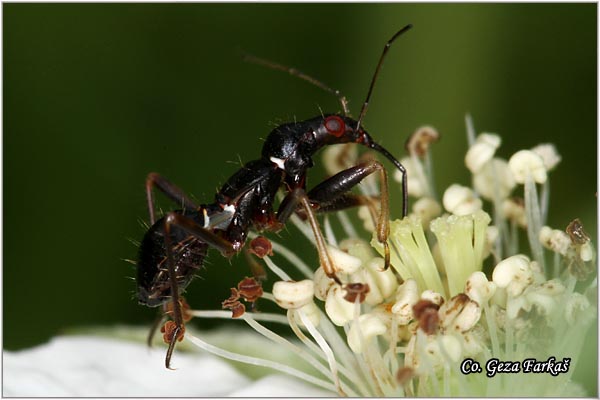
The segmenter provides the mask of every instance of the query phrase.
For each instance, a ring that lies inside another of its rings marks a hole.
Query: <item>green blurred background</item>
[[[573,217],[579,217],[596,240],[596,196],[597,24],[595,4],[339,4],[4,4],[4,271],[4,348],[12,350],[42,343],[67,328],[88,325],[149,324],[155,313],[134,302],[134,268],[121,259],[136,259],[136,248],[128,239],[139,240],[144,232],[139,220],[147,220],[144,181],[147,172],[158,171],[204,202],[212,201],[215,190],[239,167],[239,162],[259,158],[262,140],[276,123],[340,110],[335,98],[306,83],[285,74],[241,62],[239,49],[299,68],[345,93],[356,116],[384,42],[400,27],[410,22],[415,26],[392,49],[379,79],[365,123],[372,135],[401,158],[405,138],[422,124],[432,124],[443,136],[433,151],[439,193],[452,182],[470,184],[463,160],[466,149],[464,114],[471,112],[477,131],[498,132],[504,140],[498,155],[507,158],[517,150],[550,141],[556,144],[564,160],[551,174],[552,188],[549,225],[563,229]],[[242,257],[234,257],[231,263],[213,252],[202,277],[191,285],[187,300],[197,308],[219,308],[231,285],[249,272]],[[596,332],[589,338],[589,358],[577,371],[591,394],[596,393]],[[279,239],[316,261],[314,253],[292,228]],[[393,215],[400,216],[399,191],[395,190]],[[318,158],[310,182],[323,176]]]

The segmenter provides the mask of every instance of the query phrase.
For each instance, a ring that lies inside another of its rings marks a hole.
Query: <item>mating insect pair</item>
[[[320,262],[328,277],[341,284],[316,217],[317,213],[331,212],[367,204],[371,199],[349,192],[369,175],[377,173],[381,179],[380,209],[376,227],[378,241],[383,244],[385,251],[385,266],[389,268],[389,248],[387,241],[389,230],[389,206],[386,171],[381,163],[374,160],[362,163],[342,171],[307,191],[306,184],[308,169],[313,166],[312,156],[325,145],[348,143],[357,143],[376,151],[388,158],[402,174],[403,204],[403,218],[407,213],[407,178],[405,168],[391,153],[375,142],[362,125],[376,80],[391,43],[413,26],[407,25],[396,33],[386,44],[371,81],[368,92],[357,119],[350,118],[346,98],[338,92],[300,71],[247,55],[246,60],[272,68],[282,70],[307,81],[337,96],[342,106],[343,114],[326,114],[303,121],[283,124],[275,128],[268,136],[263,146],[261,158],[247,163],[229,178],[216,195],[213,204],[198,204],[187,196],[180,188],[156,173],[149,174],[145,183],[151,226],[141,242],[137,266],[137,290],[139,303],[150,307],[165,306],[165,317],[172,318],[164,338],[169,344],[165,364],[168,369],[175,342],[183,337],[185,315],[182,304],[181,295],[203,263],[209,247],[219,250],[223,256],[228,257],[243,250],[250,229],[258,231],[279,231],[294,212],[301,214],[308,220],[315,237]],[[157,221],[155,213],[154,188],[184,208],[168,213]],[[281,187],[286,195],[275,210],[275,197]]]

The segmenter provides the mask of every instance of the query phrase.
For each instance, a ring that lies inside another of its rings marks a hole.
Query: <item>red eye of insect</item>
[[[343,120],[338,116],[330,116],[326,118],[324,123],[325,127],[329,133],[337,137],[341,137],[345,131],[345,124]]]

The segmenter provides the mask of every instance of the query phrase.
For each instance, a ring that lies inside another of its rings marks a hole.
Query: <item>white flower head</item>
[[[469,149],[465,157],[465,163],[466,165],[472,173],[478,173],[493,157],[497,148],[501,145],[501,139],[497,134],[483,133],[477,137],[475,142]]]
[[[531,149],[535,153],[539,155],[542,159],[545,167],[548,172],[552,170],[561,162],[561,157],[558,153],[555,146],[550,143],[544,143],[538,145]]]
[[[362,239],[345,213],[339,214],[340,227],[332,217],[325,224],[328,254],[336,268],[335,280],[320,267],[313,271],[300,256],[273,242],[273,253],[262,260],[278,278],[270,293],[261,291],[236,318],[270,343],[256,351],[247,339],[234,334],[236,348],[225,348],[205,342],[206,334],[186,330],[182,346],[191,344],[225,358],[286,373],[340,396],[363,397],[454,397],[581,395],[571,383],[572,375],[508,374],[491,380],[484,374],[462,375],[459,364],[468,357],[481,362],[493,358],[501,360],[547,359],[551,356],[579,358],[585,335],[596,318],[595,298],[590,295],[597,291],[594,246],[578,219],[571,222],[565,232],[544,227],[548,212],[548,171],[556,166],[558,157],[554,149],[546,147],[517,152],[508,163],[493,156],[501,141],[497,135],[481,134],[476,141],[472,124],[469,119],[472,145],[465,160],[473,175],[473,188],[452,184],[439,200],[433,180],[432,158],[427,149],[432,137],[425,128],[410,145],[411,157],[401,160],[408,171],[410,196],[418,196],[408,217],[391,221],[385,243],[374,231],[370,243]],[[327,147],[329,173],[357,164],[356,146]],[[274,332],[263,322],[285,324],[296,337],[293,341]],[[231,318],[231,311],[188,311],[194,317]],[[516,182],[525,183],[523,202],[509,197]],[[375,203],[362,211],[372,226],[380,211]],[[312,240],[312,229],[294,215],[290,221]],[[286,309],[273,314],[261,305],[268,300]],[[383,255],[389,250],[390,268],[384,269]],[[483,211],[489,204],[477,196],[491,200],[494,212]],[[232,395],[252,395],[243,387]],[[277,360],[272,358],[281,347],[285,355]],[[542,184],[542,196],[537,196],[537,183]],[[493,256],[496,267],[491,270],[489,254]],[[232,295],[232,301],[249,301]],[[442,215],[441,203],[450,214]],[[302,367],[289,360],[301,359]],[[342,231],[347,239],[335,237]],[[530,243],[521,249],[524,238]],[[374,186],[364,180],[362,186]]]
[[[396,295],[396,301],[390,310],[397,316],[397,320],[399,324],[404,325],[408,324],[414,317],[413,311],[413,307],[419,299],[417,283],[414,279],[409,279],[399,286]]]
[[[480,271],[476,271],[467,279],[465,287],[465,293],[473,300],[480,304],[483,304],[489,300],[494,294],[496,290],[496,284],[493,282],[488,281],[488,280],[484,273]]]
[[[530,150],[521,150],[514,154],[509,161],[509,166],[517,183],[524,184],[529,175],[536,183],[544,183],[547,179],[547,170],[542,157],[536,153]]]
[[[388,330],[384,323],[376,314],[368,313],[360,316],[351,326],[347,338],[350,349],[355,353],[361,353],[363,350],[363,344],[365,344],[372,340],[375,336],[382,335]]]
[[[443,197],[443,204],[445,209],[453,214],[461,216],[464,215],[469,215],[482,208],[482,203],[481,199],[477,197],[474,191],[469,187],[453,184],[445,190]]]
[[[414,215],[420,218],[422,224],[425,229],[428,227],[430,221],[437,217],[442,213],[442,209],[439,203],[435,200],[429,197],[422,197],[413,203],[412,207],[412,211]]]
[[[415,163],[410,157],[405,157],[400,160],[401,164],[405,167],[406,172],[408,181],[407,180],[408,194],[415,197],[420,197],[426,194],[428,190],[426,185],[424,181],[420,179],[419,168]],[[393,177],[395,181],[400,182],[402,181],[403,174],[399,171],[397,169],[394,173]]]
[[[527,287],[533,283],[533,272],[530,265],[530,261],[528,257],[524,255],[515,255],[503,260],[497,264],[493,272],[493,282],[499,287],[507,290],[507,291],[511,296],[515,297],[521,294]]]
[[[498,158],[494,158],[487,163],[473,175],[473,185],[477,192],[483,197],[488,200],[493,200],[496,196],[500,199],[504,199],[508,197],[516,185],[516,184],[513,174],[510,169],[508,164],[505,160]]]
[[[300,308],[312,302],[314,294],[314,284],[312,280],[307,279],[298,282],[292,281],[277,281],[273,286],[273,295],[278,305],[286,309],[295,309]]]
[[[331,321],[338,326],[343,326],[354,318],[354,304],[345,299],[346,293],[339,285],[335,285],[328,291],[325,303],[325,310]]]

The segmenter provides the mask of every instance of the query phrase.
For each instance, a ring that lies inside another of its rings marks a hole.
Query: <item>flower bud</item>
[[[345,300],[346,293],[339,285],[335,285],[328,291],[325,303],[325,310],[331,321],[338,326],[342,326],[354,318],[354,304]]]
[[[447,357],[450,358],[450,361],[456,362],[461,359],[462,353],[462,347],[458,338],[453,335],[427,336],[424,338],[418,338],[415,334],[409,342],[407,346],[405,365],[409,366],[419,371],[422,364],[427,369],[432,368],[436,369],[448,364]],[[417,340],[426,340],[424,351],[420,351],[417,347]],[[422,357],[427,357],[427,360],[423,361]]]
[[[517,183],[523,184],[529,174],[533,178],[534,182],[542,184],[547,180],[546,168],[542,157],[530,150],[521,150],[514,154],[509,161],[509,166]]]
[[[544,165],[547,171],[554,169],[557,164],[561,161],[561,157],[558,153],[554,145],[550,143],[543,143],[545,144],[540,144],[531,149],[531,150],[542,158]]]
[[[386,333],[387,329],[386,325],[375,314],[369,313],[361,315],[358,319],[358,321],[352,324],[348,333],[347,339],[349,347],[354,353],[359,354],[363,352],[362,344],[366,343],[374,337]]]
[[[375,226],[372,215],[370,211],[368,206],[364,205],[358,208],[358,216],[363,223],[363,227],[366,231],[371,232],[375,231]]]
[[[493,281],[498,287],[507,289],[507,293],[514,297],[520,295],[527,287],[533,283],[533,273],[530,266],[530,262],[529,258],[523,255],[516,255],[507,258],[498,263],[493,272]]]
[[[594,254],[593,248],[589,241],[579,247],[579,255],[580,259],[584,262],[589,262],[593,260]]]
[[[487,278],[483,272],[477,271],[472,274],[467,280],[465,287],[465,292],[469,297],[471,299],[482,305],[490,299],[494,294],[496,290],[496,284],[487,280]]]
[[[564,292],[565,288],[558,280],[550,280],[536,287],[529,291],[526,296],[528,301],[532,304],[537,306],[538,309],[542,315],[549,315],[555,309],[558,300],[558,296]]]
[[[412,211],[415,215],[419,217],[424,228],[428,226],[430,221],[441,214],[442,210],[438,202],[431,198],[427,197],[422,197],[412,204]]]
[[[521,227],[527,227],[527,219],[524,204],[523,198],[510,198],[504,200],[502,204],[502,212],[505,218],[512,222],[517,224]]]
[[[362,239],[354,238],[343,239],[339,244],[339,249],[348,254],[352,256],[360,259],[363,264],[371,260],[375,255],[371,246],[368,241]]]
[[[444,299],[441,294],[428,289],[429,290],[422,291],[420,299],[429,301],[439,306],[444,302]]]
[[[419,299],[417,283],[414,279],[408,279],[403,284],[398,287],[396,295],[396,301],[392,307],[392,311],[397,317],[398,323],[401,325],[407,325],[414,316],[412,308],[414,304],[416,304]]]
[[[478,304],[463,293],[462,293],[455,296],[441,306],[439,310],[440,321],[442,328],[446,330],[450,329],[459,332],[465,332],[472,328],[479,321],[481,314],[481,308]]]
[[[422,181],[416,176],[417,168],[410,157],[403,157],[400,161],[405,168],[407,176],[407,180],[408,194],[415,197],[420,197],[427,193],[427,189]],[[397,182],[401,182],[403,174],[399,171],[397,169],[394,173],[393,177]]]
[[[360,267],[362,263],[360,259],[349,254],[337,248],[332,246],[328,246],[328,251],[337,270],[339,272],[347,274],[351,274],[357,271]]]
[[[465,163],[468,169],[473,173],[479,172],[487,162],[491,160],[497,148],[500,146],[501,140],[499,135],[483,133],[478,136],[474,144],[469,149],[465,157]]]
[[[320,321],[320,311],[313,300],[307,304],[294,311],[300,311],[304,313],[305,317],[307,317],[311,324],[315,326],[315,327],[319,325]],[[297,312],[293,312],[293,317],[296,323],[301,327],[305,326],[301,319],[301,318]]]
[[[275,300],[279,306],[285,309],[297,309],[311,302],[314,295],[314,285],[313,281],[308,279],[297,282],[293,281],[279,281],[274,283],[272,291]]]
[[[325,169],[330,176],[332,176],[343,170],[348,168],[348,167],[356,165],[358,152],[357,147],[350,144],[336,144],[334,145],[326,146],[323,152],[323,156],[322,158]]]
[[[482,208],[482,202],[469,187],[453,184],[444,192],[443,199],[443,204],[445,209],[453,214],[461,216],[471,214]]]
[[[479,194],[486,199],[493,200],[497,194],[500,199],[507,198],[516,185],[516,182],[506,160],[495,158],[483,166],[480,171],[479,171],[473,175],[473,186]]]
[[[463,357],[475,357],[487,350],[486,341],[487,343],[487,335],[485,331],[480,324],[467,332],[463,332],[461,335],[463,339]]]
[[[384,259],[377,257],[372,259],[366,263],[364,268],[351,276],[351,280],[354,282],[358,282],[365,283],[369,285],[370,290],[366,297],[365,302],[368,304],[373,306],[379,304],[392,295],[398,286],[397,279],[391,268],[384,270]]]
[[[330,288],[336,283],[326,275],[323,268],[319,267],[315,272],[313,277],[315,297],[322,301],[326,300],[327,294]]]
[[[578,293],[573,293],[568,299],[566,304],[565,311],[565,316],[568,323],[573,324],[577,323],[582,317],[584,313],[589,312],[590,303],[588,299],[583,295]]]
[[[538,237],[543,246],[564,256],[567,252],[571,244],[571,240],[568,235],[564,231],[553,229],[547,226],[543,226],[540,230]]]
[[[487,258],[491,253],[494,247],[499,236],[499,231],[497,227],[493,225],[489,225],[491,226],[487,226],[485,234],[485,244],[483,250],[483,259]]]
[[[436,129],[430,126],[422,126],[417,129],[408,139],[406,143],[405,147],[409,154],[417,156],[422,158],[428,151],[430,145],[438,141],[440,136]]]

